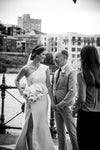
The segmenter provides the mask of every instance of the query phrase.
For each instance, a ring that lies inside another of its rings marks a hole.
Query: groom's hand
[[[60,111],[61,109],[58,104],[54,106],[54,110],[56,111]]]
[[[56,109],[55,107],[56,110],[61,110],[65,107],[66,103],[63,99],[61,102],[59,102],[56,106],[55,104]]]

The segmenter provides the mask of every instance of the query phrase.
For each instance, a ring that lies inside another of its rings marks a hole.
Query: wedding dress
[[[48,93],[46,86],[46,72],[47,66],[40,64],[39,68],[37,70],[27,77],[27,82],[29,87],[30,86],[36,84],[40,84],[44,85],[45,89],[44,93],[45,93],[42,97],[41,95],[41,100],[37,100],[36,102],[33,102],[29,104],[27,100],[25,111],[25,121],[22,130],[21,134],[18,139],[17,142],[15,149],[16,150],[55,150],[55,148],[51,135],[49,128],[48,121],[48,99],[49,97],[47,91]]]

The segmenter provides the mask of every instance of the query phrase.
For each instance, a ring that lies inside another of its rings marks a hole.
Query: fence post
[[[55,123],[55,122],[54,119],[55,121],[54,116],[54,109],[53,111],[52,106],[51,108],[50,121],[50,129],[52,138],[55,138],[56,136]],[[51,79],[52,84],[52,88],[53,90],[54,78],[54,74],[52,74],[52,81]]]
[[[5,82],[5,74],[3,74],[2,83],[0,86],[1,92],[1,101],[2,99],[1,104],[1,110],[0,123],[0,133],[3,134],[5,133],[5,129],[4,120],[5,120],[4,115],[4,107],[5,93],[6,90],[5,85],[6,85]]]

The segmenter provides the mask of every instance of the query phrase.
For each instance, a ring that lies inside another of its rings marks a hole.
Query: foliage
[[[52,65],[54,64],[53,56],[52,53],[46,53],[46,57],[44,61],[45,64]]]
[[[23,56],[6,56],[6,57],[1,55],[0,58],[0,63],[3,64],[8,68],[16,67],[24,65],[27,61],[27,58]]]
[[[0,24],[0,30],[2,34],[6,34],[6,27],[2,24]]]

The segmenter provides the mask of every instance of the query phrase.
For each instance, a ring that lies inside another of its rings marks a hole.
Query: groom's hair
[[[61,50],[61,52],[65,57],[66,55],[66,60],[69,56],[68,51],[66,50]]]
[[[37,47],[36,45],[32,51],[31,58],[29,59],[34,60],[34,57],[35,59],[36,55],[39,55],[46,50],[44,46],[40,44],[37,45]]]

